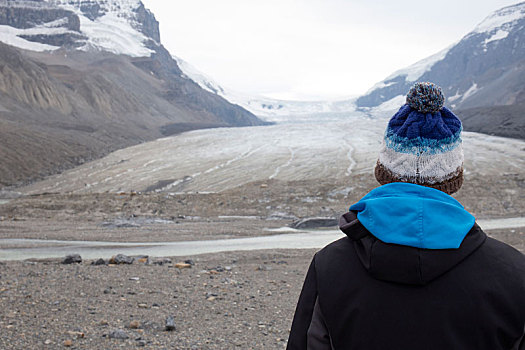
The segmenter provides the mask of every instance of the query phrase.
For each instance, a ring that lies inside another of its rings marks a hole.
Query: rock
[[[125,331],[120,329],[116,329],[118,330],[113,330],[113,331],[109,333],[109,338],[112,339],[122,339],[120,340],[128,339],[129,337]]]
[[[140,327],[140,322],[138,320],[134,320],[130,322],[129,327],[131,329],[139,329]]]
[[[175,323],[174,316],[168,316],[166,319],[165,323],[165,327],[166,331],[174,331],[176,328]]]
[[[64,346],[67,347],[71,347],[73,345],[73,341],[69,339],[67,341],[66,339],[63,343]]]
[[[195,264],[193,260],[192,259],[188,259],[184,261],[184,263],[194,266]]]
[[[92,261],[91,265],[106,265],[106,261],[104,259],[100,258],[94,261]]]
[[[140,255],[138,256],[134,256],[134,260],[138,262],[144,263],[148,261],[149,260],[149,256],[147,255]]]
[[[110,323],[106,320],[101,320],[99,323],[99,325],[104,326],[108,326],[109,324]]]
[[[138,306],[140,308],[148,308],[148,305],[144,303],[139,303]]]
[[[134,260],[133,258],[123,254],[118,254],[110,258],[109,263],[112,264],[132,264]]]
[[[175,267],[180,269],[187,268],[191,268],[192,266],[191,264],[179,262],[175,264]]]
[[[85,334],[83,332],[77,331],[68,331],[67,333],[71,336],[75,337],[76,338],[80,339],[85,337]]]
[[[80,255],[78,254],[70,254],[72,255],[67,255],[62,262],[64,264],[82,263],[82,259]]]
[[[49,345],[53,342],[49,339],[46,339],[44,342],[45,345]]]
[[[138,340],[137,342],[137,346],[140,347],[145,347],[146,345],[146,341],[142,340]]]
[[[255,269],[258,271],[268,271],[272,270],[272,267],[265,265],[260,265]]]
[[[168,258],[164,258],[156,260],[152,263],[158,265],[171,264],[172,262],[172,260]]]
[[[293,222],[290,226],[291,228],[300,229],[312,229],[324,227],[331,227],[338,226],[338,219],[327,217],[315,217],[311,218],[306,218]]]

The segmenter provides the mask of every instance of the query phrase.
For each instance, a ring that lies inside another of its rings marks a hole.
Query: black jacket
[[[488,237],[476,224],[466,236],[458,249],[424,249],[385,243],[372,236],[359,222],[352,211],[341,217],[340,228],[347,236],[327,246],[316,254],[309,268],[295,313],[287,349],[307,349],[392,350],[431,349],[525,350],[525,257],[512,247]]]

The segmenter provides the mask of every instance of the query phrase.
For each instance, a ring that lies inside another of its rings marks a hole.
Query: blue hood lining
[[[409,183],[391,183],[379,187],[371,191],[358,202],[351,206],[349,210],[357,212],[358,219],[367,230],[380,240],[386,243],[391,243],[426,249],[457,249],[466,235],[474,225],[475,219],[459,202],[449,195],[441,191],[431,188]]]

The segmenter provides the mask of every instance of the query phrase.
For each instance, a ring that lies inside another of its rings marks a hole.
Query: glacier
[[[219,192],[253,182],[274,180],[293,181],[327,179],[347,179],[349,184],[354,175],[372,174],[388,119],[388,114],[374,116],[364,113],[354,112],[330,121],[305,121],[301,123],[280,124],[265,126],[198,130],[141,144],[114,152],[103,158],[80,166],[23,188],[19,191],[28,194],[50,192],[73,193],[151,191],[170,193]],[[509,173],[520,173],[525,166],[525,159],[523,155],[524,141],[464,132],[465,174],[489,175]]]

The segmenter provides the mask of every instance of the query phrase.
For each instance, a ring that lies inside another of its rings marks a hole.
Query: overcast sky
[[[502,0],[443,0],[437,1],[403,0],[164,0],[143,0],[146,7],[152,10],[160,24],[161,41],[173,55],[179,56],[224,86],[240,92],[284,99],[311,100],[342,98],[361,94],[393,72],[439,51],[459,40],[493,11],[518,2]]]

